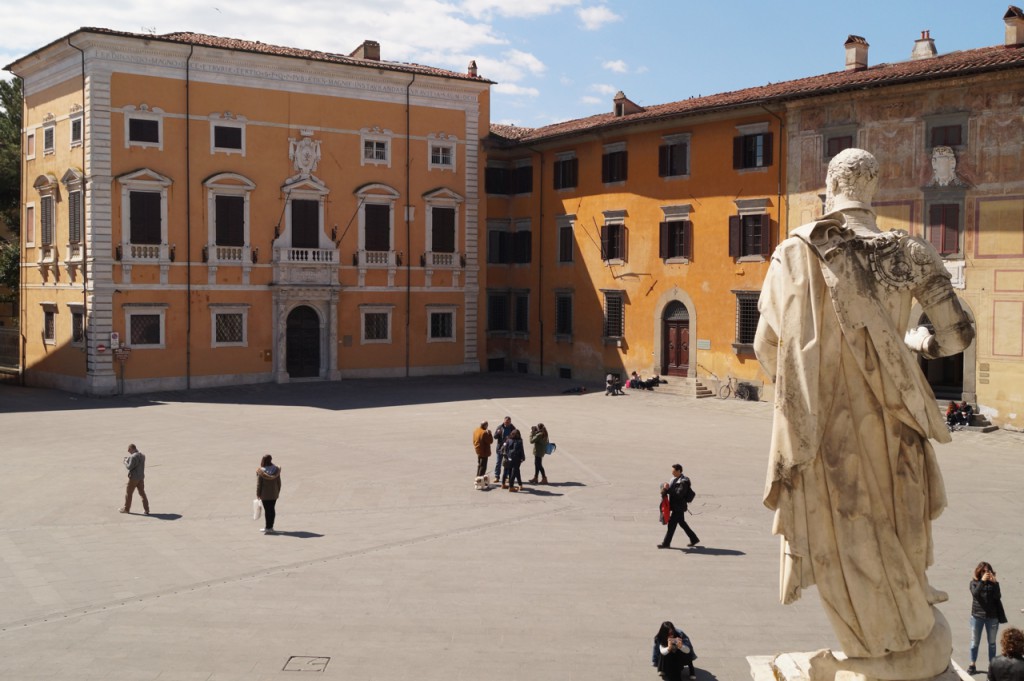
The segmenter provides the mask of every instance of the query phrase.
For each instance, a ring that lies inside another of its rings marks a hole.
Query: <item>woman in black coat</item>
[[[975,568],[970,588],[973,600],[970,620],[971,624],[970,663],[968,670],[969,675],[976,673],[976,663],[981,636],[981,630],[985,629],[988,642],[988,657],[990,665],[996,654],[996,638],[999,624],[1007,622],[1001,600],[1001,592],[995,571],[989,563],[983,561]]]
[[[664,621],[655,637],[658,670],[666,681],[680,681],[684,679],[696,679],[694,663],[696,655],[688,638],[682,630],[675,627],[671,621]]]

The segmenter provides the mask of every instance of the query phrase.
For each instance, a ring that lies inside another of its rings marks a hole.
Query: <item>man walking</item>
[[[662,486],[662,497],[668,497],[671,512],[668,522],[666,534],[662,543],[657,545],[660,550],[669,548],[677,525],[682,527],[690,541],[688,547],[693,547],[699,544],[699,539],[686,522],[685,513],[687,509],[688,499],[692,499],[691,494],[691,481],[683,473],[683,467],[679,464],[674,464],[672,468],[673,479]]]
[[[490,453],[490,447],[493,441],[493,437],[488,429],[489,425],[487,421],[483,421],[473,434],[473,444],[478,460],[476,476],[481,477],[485,475],[487,471],[487,464]]]
[[[123,513],[130,513],[134,490],[137,489],[142,500],[145,516],[150,514],[148,498],[145,492],[144,484],[145,474],[145,455],[137,449],[134,444],[129,444],[128,449],[128,454],[123,461],[128,473],[128,478],[124,505],[118,512]]]

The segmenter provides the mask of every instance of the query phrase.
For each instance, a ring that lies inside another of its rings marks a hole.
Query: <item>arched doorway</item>
[[[938,400],[962,400],[964,392],[964,353],[959,353],[955,355],[930,360],[920,356],[919,361],[922,370]],[[927,315],[922,314],[917,325],[926,327],[931,331],[935,331]]]
[[[678,301],[672,301],[666,306],[662,316],[663,342],[662,375],[688,377],[689,367],[689,313],[684,304]]]
[[[307,306],[298,306],[288,314],[286,326],[286,369],[290,378],[318,377],[320,373],[320,318],[315,310]]]

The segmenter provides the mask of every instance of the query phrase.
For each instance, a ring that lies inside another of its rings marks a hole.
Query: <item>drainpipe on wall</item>
[[[783,221],[783,207],[782,203],[783,191],[783,154],[781,153],[783,148],[783,137],[785,126],[783,119],[775,113],[763,105],[759,105],[779,122],[779,153],[777,154],[778,164],[777,197],[778,220]],[[789,234],[788,215],[788,197],[787,195],[786,204],[785,224],[786,238]]]
[[[406,259],[406,295],[405,318],[405,378],[410,376],[411,305],[411,264],[412,260],[411,237],[411,218],[410,214],[411,204],[411,181],[410,177],[411,167],[411,88],[416,79],[416,74],[414,73],[411,81],[406,86],[406,147],[405,190],[406,202],[405,209],[406,241],[408,253]]]
[[[68,37],[67,44],[74,49],[80,52],[81,59],[82,123],[82,183],[81,192],[82,202],[80,218],[82,222],[81,245],[82,296],[83,312],[82,326],[86,381],[88,382],[89,370],[89,346],[88,323],[90,316],[87,303],[88,297],[87,291],[88,273],[88,241],[85,229],[86,224],[85,217],[87,213],[87,192],[88,178],[86,174],[86,160],[87,128],[85,60],[84,51],[72,43]]]
[[[25,279],[25,268],[22,262],[23,255],[27,254],[27,250],[24,246],[25,229],[21,229],[19,236],[19,255],[18,259],[19,283],[19,358],[19,372],[18,385],[24,385],[25,381],[27,337],[25,333],[27,304],[26,299],[27,283]],[[24,170],[21,174],[21,202],[20,206],[24,206],[28,193],[26,185],[28,181],[27,162],[23,148],[19,161],[20,167]],[[27,120],[27,101],[25,97],[25,80],[21,77],[22,113],[22,140],[24,138]],[[20,215],[24,216],[24,210]]]
[[[185,101],[185,117],[186,129],[185,133],[186,171],[186,308],[186,390],[191,389],[191,323],[192,319],[191,298],[191,286],[192,282],[191,271],[192,260],[191,255],[191,205],[190,192],[191,186],[190,173],[190,62],[194,52],[195,44],[190,44],[190,51],[186,61]]]

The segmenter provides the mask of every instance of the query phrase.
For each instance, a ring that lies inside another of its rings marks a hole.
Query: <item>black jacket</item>
[[[972,617],[988,619],[1005,619],[1001,598],[1000,586],[997,582],[978,580],[972,580],[969,587],[973,597],[971,613]]]
[[[669,500],[670,508],[673,513],[684,513],[687,509],[687,503],[686,498],[691,487],[691,482],[684,474],[670,481],[668,490],[663,492],[663,496],[668,496]]]

